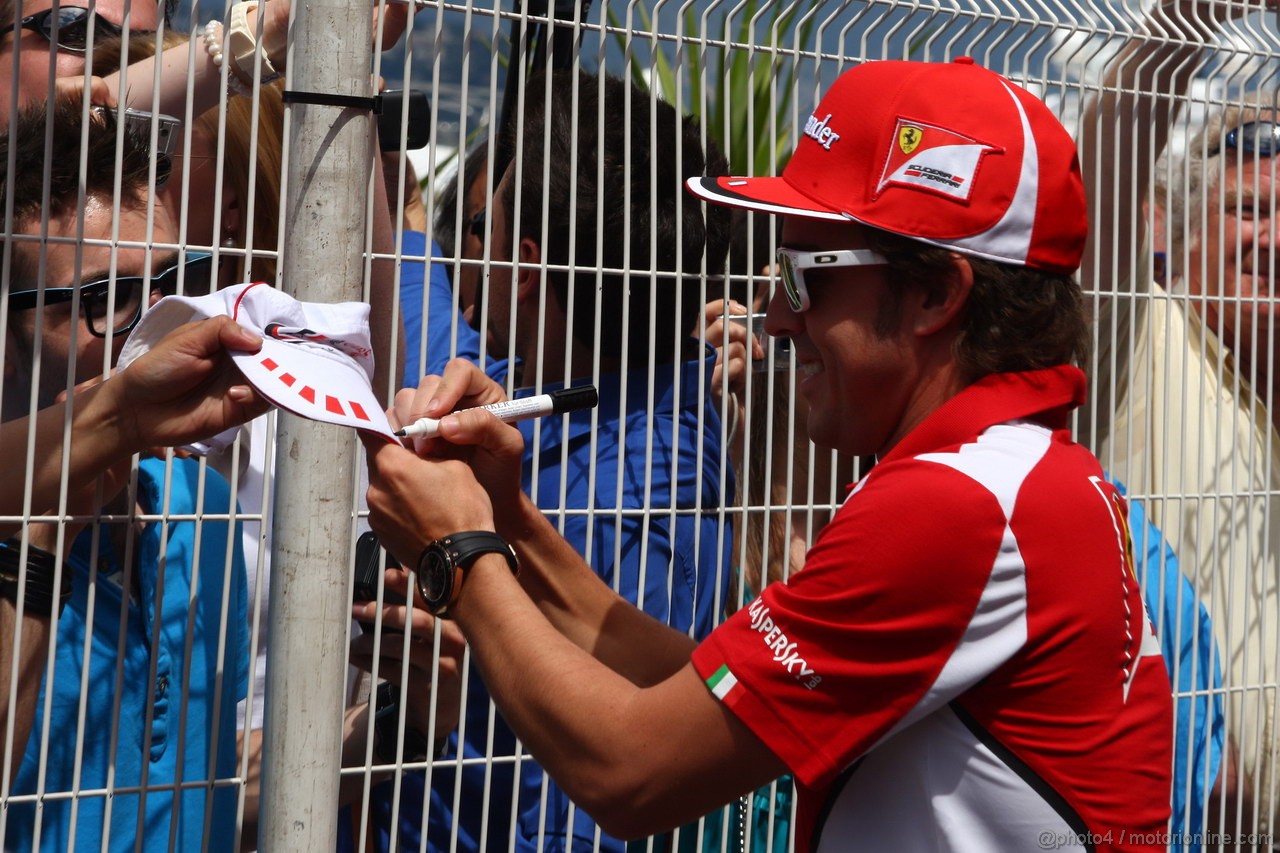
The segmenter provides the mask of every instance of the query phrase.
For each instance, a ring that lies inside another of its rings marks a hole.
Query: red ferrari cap
[[[795,154],[779,177],[701,177],[688,180],[689,190],[707,201],[775,214],[852,221],[978,257],[1070,275],[1079,267],[1088,230],[1084,191],[1074,140],[1042,101],[1005,78],[962,57],[951,63],[880,61],[863,63],[840,76],[805,123]]]

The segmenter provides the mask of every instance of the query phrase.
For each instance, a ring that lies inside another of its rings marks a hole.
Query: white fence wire
[[[762,337],[736,382],[723,382],[705,348],[727,298],[745,306],[747,329],[759,335],[777,237],[769,217],[734,217],[723,226],[729,255],[675,275],[683,250],[699,243],[687,219],[665,232],[647,218],[648,197],[680,192],[679,165],[714,147],[734,174],[777,173],[821,93],[842,70],[866,60],[972,58],[1040,95],[1077,137],[1091,199],[1092,241],[1080,277],[1095,313],[1090,403],[1076,416],[1077,432],[1165,539],[1134,529],[1142,579],[1178,702],[1173,832],[1207,833],[1176,849],[1270,849],[1280,795],[1276,764],[1280,581],[1273,307],[1276,232],[1273,158],[1244,159],[1248,146],[1278,145],[1274,122],[1278,40],[1275,11],[1248,3],[818,2],[599,2],[425,3],[413,7],[403,39],[375,30],[372,71],[391,89],[427,97],[383,100],[379,156],[359,161],[362,203],[313,206],[332,234],[350,234],[371,317],[376,389],[386,397],[457,355],[475,359],[511,391],[593,381],[602,399],[589,421],[530,426],[525,480],[532,496],[613,588],[675,627],[701,637],[761,589],[801,568],[804,551],[870,460],[845,459],[808,442],[788,348]],[[400,635],[353,624],[349,639],[373,674],[349,667],[344,707],[326,707],[334,736],[274,738],[263,702],[310,704],[307,674],[345,670],[324,645],[291,645],[273,694],[267,691],[268,603],[280,608],[278,579],[348,595],[355,549],[338,535],[326,566],[280,566],[277,492],[300,470],[342,469],[334,458],[302,458],[267,415],[209,457],[162,451],[87,477],[64,450],[77,437],[63,393],[111,369],[137,298],[288,279],[291,262],[311,272],[291,290],[313,300],[326,274],[287,241],[300,222],[285,215],[289,183],[314,177],[296,167],[298,111],[328,109],[334,131],[366,119],[368,104],[287,105],[288,71],[346,49],[347,31],[274,43],[265,20],[289,4],[272,0],[255,10],[259,49],[285,68],[286,81],[238,80],[229,6],[162,7],[99,0],[95,17],[134,34],[121,44],[100,23],[88,45],[68,4],[53,31],[48,0],[1,5],[0,75],[8,75],[3,289],[5,491],[0,526],[50,551],[73,581],[71,600],[53,621],[0,600],[0,690],[6,701],[0,818],[6,849],[255,849],[263,765],[342,767],[338,796],[299,804],[301,819],[335,824],[337,850],[791,850],[794,798],[787,778],[672,834],[626,846],[602,833],[536,767],[504,724],[465,655],[459,707],[430,692],[451,637]],[[140,123],[105,126],[76,96],[62,112],[42,104],[85,88],[84,50],[50,49],[77,39]],[[588,138],[635,125],[650,128],[624,148],[632,182],[612,187],[595,164],[576,164]],[[315,495],[356,535],[366,530],[359,476],[344,475],[333,494]],[[542,140],[523,120],[537,102],[582,117],[579,140]],[[560,291],[563,305],[524,298],[510,259],[542,278],[588,281]],[[622,110],[596,110],[606,74],[638,84]],[[657,120],[659,97],[698,122],[683,138]],[[516,233],[533,217],[539,244],[564,247],[528,261]],[[582,74],[562,102],[543,73],[568,66]],[[213,63],[204,24],[223,21],[224,62]],[[129,161],[126,130],[146,139],[141,162]],[[103,338],[74,321],[99,310]],[[422,701],[390,702],[387,679]],[[567,180],[553,204],[530,192]],[[391,3],[375,7],[383,21],[408,10]],[[171,134],[173,156],[154,156]]]

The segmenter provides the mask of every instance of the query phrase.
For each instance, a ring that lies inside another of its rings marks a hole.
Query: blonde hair
[[[223,178],[240,198],[243,210],[233,241],[237,247],[250,249],[244,258],[225,258],[238,264],[238,281],[261,280],[274,284],[276,276],[276,254],[281,203],[280,193],[283,158],[284,84],[282,80],[259,88],[256,147],[250,150],[254,118],[253,102],[250,97],[232,96],[226,100],[226,129],[224,141]],[[119,37],[105,40],[95,47],[93,62],[95,73],[107,73],[120,67],[123,44]],[[220,131],[221,111],[220,104],[198,116],[193,123],[193,131],[215,142]],[[155,55],[155,34],[139,33],[129,37],[128,56],[132,63]],[[254,231],[251,243],[247,240],[251,166],[256,164],[252,205]],[[165,49],[189,43],[189,37],[169,31],[164,40]],[[217,235],[200,235],[196,242],[217,243]],[[192,49],[203,49],[197,41]]]
[[[259,88],[256,147],[250,148],[254,119],[253,101],[250,97],[234,96],[226,100],[226,128],[224,142],[223,175],[241,201],[242,213],[234,238],[237,246],[249,249],[241,265],[239,281],[262,280],[274,285],[277,271],[276,255],[281,205],[281,179],[283,164],[284,80]],[[220,107],[214,107],[195,119],[194,129],[210,140],[217,140],[221,116]],[[246,232],[250,209],[253,215],[253,241],[248,241]],[[250,194],[250,171],[254,171],[252,198]]]

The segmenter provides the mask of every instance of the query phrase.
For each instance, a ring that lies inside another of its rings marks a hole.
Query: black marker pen
[[[510,423],[548,415],[557,414],[591,408],[598,404],[598,392],[594,386],[587,385],[556,390],[548,393],[486,405],[479,407],[492,413],[505,423]],[[420,436],[426,438],[436,437],[440,419],[425,417],[393,433],[398,437]]]

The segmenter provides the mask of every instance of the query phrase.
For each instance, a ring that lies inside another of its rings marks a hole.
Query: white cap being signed
[[[251,386],[273,404],[306,418],[374,432],[396,443],[390,424],[371,387],[374,365],[369,328],[369,305],[357,302],[329,304],[302,302],[264,283],[242,284],[201,297],[167,296],[147,312],[125,342],[117,364],[122,370],[171,331],[185,323],[220,315],[230,315],[238,324],[263,338],[262,348],[257,353],[233,353],[233,359]],[[214,440],[195,447],[202,450],[216,447],[226,442]]]

